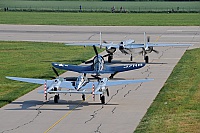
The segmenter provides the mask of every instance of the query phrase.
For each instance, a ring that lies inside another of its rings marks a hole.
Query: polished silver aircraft
[[[154,50],[154,47],[158,47],[175,46],[185,46],[187,47],[192,45],[190,44],[182,44],[164,43],[150,43],[150,37],[146,37],[146,33],[144,31],[144,43],[135,43],[135,41],[130,39],[130,40],[123,41],[118,44],[114,44],[113,42],[109,43],[108,43],[105,41],[101,42],[101,32],[100,35],[100,43],[80,43],[64,44],[67,45],[72,45],[93,46],[93,45],[101,47],[105,47],[108,54],[108,62],[110,63],[113,58],[113,54],[115,53],[116,49],[119,49],[123,54],[127,54],[130,55],[130,60],[132,61],[133,59],[134,49],[142,49],[141,51],[136,53],[137,54],[142,54],[144,58],[145,62],[145,63],[149,63],[149,56],[147,54],[154,52],[158,54],[159,52],[156,50]]]
[[[83,91],[85,91],[84,87],[88,88],[92,86],[87,86],[87,83],[89,83],[89,79],[87,78],[85,74],[83,74],[77,77],[65,77],[67,78],[60,77],[54,67],[53,69],[55,73],[56,73],[57,77],[52,77],[55,79],[49,80],[43,79],[27,78],[15,77],[11,77],[7,76],[6,78],[13,80],[25,82],[39,84],[44,84],[44,90],[39,91],[39,93],[43,93],[45,97],[45,100],[47,100],[47,94],[55,94],[54,98],[54,102],[57,103],[59,99],[59,95],[58,91],[61,91],[61,88],[66,88],[68,91],[68,93],[81,93],[81,95]],[[84,94],[82,97],[84,101],[85,97]]]
[[[128,65],[116,66],[111,66],[105,65],[105,62],[103,56],[99,55],[95,46],[93,45],[94,50],[96,55],[92,60],[84,62],[87,63],[85,64],[92,63],[92,65],[86,66],[71,65],[67,64],[57,63],[52,63],[53,67],[60,69],[72,71],[82,73],[86,73],[84,74],[91,73],[96,75],[91,75],[96,78],[97,78],[101,75],[99,74],[111,73],[111,76],[108,78],[113,78],[115,74],[126,71],[133,70],[141,68],[145,66],[145,63],[137,63]]]
[[[39,79],[30,78],[12,77],[5,77],[12,80],[13,80],[31,83],[40,84],[44,84],[44,90],[39,91],[39,93],[44,93],[45,97],[45,100],[47,100],[47,94],[55,94],[54,98],[54,102],[57,103],[60,98],[59,94],[64,93],[64,94],[71,93],[69,94],[73,93],[82,94],[82,99],[84,102],[85,98],[85,94],[100,95],[100,99],[102,104],[105,104],[105,97],[104,95],[106,92],[109,97],[109,92],[107,87],[112,86],[127,84],[131,84],[144,82],[148,82],[154,80],[152,79],[147,79],[129,80],[120,80],[108,81],[108,79],[107,78],[103,78],[99,80],[96,82],[91,82],[84,76],[79,76],[74,84],[74,81],[66,81],[65,78],[61,78],[59,77],[55,79],[51,80]],[[65,88],[67,90],[61,90],[61,88]]]

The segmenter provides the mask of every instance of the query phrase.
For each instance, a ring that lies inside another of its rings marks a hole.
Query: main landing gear
[[[133,61],[133,57],[131,53],[130,60],[131,61]]]
[[[82,100],[85,101],[85,96],[86,95],[82,94]]]
[[[104,104],[105,104],[105,96],[101,94],[100,97],[101,103]]]
[[[145,63],[149,63],[149,57],[147,56],[144,57]]]
[[[108,57],[108,63],[112,63],[111,62],[113,58],[113,54],[110,54]]]
[[[59,98],[60,100],[59,94],[58,94],[54,96],[54,103],[58,103]]]

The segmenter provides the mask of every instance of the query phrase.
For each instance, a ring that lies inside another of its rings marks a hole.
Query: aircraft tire
[[[147,56],[145,56],[145,63],[149,63],[149,57]]]
[[[82,95],[82,100],[85,101],[85,95]]]
[[[104,104],[105,104],[105,96],[103,94],[101,97],[101,103]]]
[[[55,95],[54,98],[54,103],[58,103],[59,96],[57,95]]]
[[[112,57],[113,56],[108,56],[108,63],[111,63]]]

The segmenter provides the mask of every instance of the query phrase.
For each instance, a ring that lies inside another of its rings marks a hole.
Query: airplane
[[[65,94],[70,93],[82,94],[82,100],[85,101],[85,94],[92,94],[94,99],[95,94],[96,95],[100,95],[100,99],[102,104],[105,104],[105,94],[106,92],[108,97],[109,96],[109,92],[107,87],[112,86],[130,84],[139,83],[152,81],[154,79],[147,79],[129,80],[119,80],[109,81],[108,78],[103,78],[97,82],[86,82],[86,84],[82,84],[83,82],[80,83],[80,81],[81,80],[77,79],[77,84],[80,84],[79,89],[76,88],[71,81],[65,81],[64,78],[57,78],[52,80],[38,79],[30,78],[12,77],[8,77],[8,76],[5,78],[9,79],[24,82],[39,84],[44,84],[45,87],[44,90],[38,92],[40,93],[44,93],[45,99],[46,101],[47,99],[47,94],[55,94],[54,99],[54,103],[58,103],[58,101],[60,98],[59,94],[63,93]],[[69,90],[61,90],[61,88],[66,88]],[[87,91],[89,89],[91,90]],[[92,91],[91,89],[92,88]]]
[[[152,52],[159,53],[159,51],[155,50],[154,47],[158,47],[175,46],[191,46],[191,44],[182,44],[164,43],[149,43],[150,41],[150,36],[146,37],[146,33],[144,31],[144,43],[135,43],[135,40],[131,40],[131,39],[124,41],[122,41],[118,44],[116,44],[112,43],[114,42],[108,43],[105,41],[101,42],[101,31],[100,34],[100,43],[78,43],[64,44],[67,45],[72,45],[87,46],[93,46],[93,45],[101,47],[99,48],[105,47],[106,49],[107,54],[108,52],[108,61],[110,64],[113,58],[113,54],[115,53],[116,49],[119,49],[121,52],[122,53],[126,55],[126,54],[130,55],[130,61],[134,60],[133,59],[133,55],[134,51],[132,50],[141,48],[142,50],[143,51],[136,53],[138,54],[142,54],[144,58],[145,62],[145,63],[149,63],[149,58],[148,54]]]
[[[7,79],[9,79],[24,82],[39,84],[43,85],[44,83],[44,90],[38,92],[40,93],[44,93],[45,100],[47,100],[47,94],[55,94],[54,98],[54,102],[57,103],[58,103],[59,97],[59,93],[56,92],[61,91],[61,88],[67,88],[71,94],[72,93],[76,92],[78,93],[84,91],[84,89],[83,87],[89,88],[91,86],[87,86],[87,83],[89,83],[89,79],[87,78],[85,74],[80,75],[77,77],[65,77],[67,78],[59,77],[59,76],[58,72],[52,67],[53,70],[57,76],[58,77],[50,77],[54,79],[50,80],[42,79],[29,78],[13,77],[6,76]],[[85,97],[84,94],[82,97],[84,101]]]
[[[93,45],[94,50],[96,55],[93,59],[85,62],[86,64],[91,63],[92,63],[92,65],[86,66],[71,65],[67,64],[57,63],[52,63],[52,66],[59,69],[67,70],[76,72],[81,73],[91,73],[96,75],[91,75],[94,77],[98,79],[100,75],[100,74],[111,73],[111,76],[108,78],[112,79],[117,73],[126,71],[133,70],[141,68],[145,66],[145,63],[138,63],[126,65],[118,66],[111,66],[105,65],[105,62],[103,56],[99,55],[95,46]]]

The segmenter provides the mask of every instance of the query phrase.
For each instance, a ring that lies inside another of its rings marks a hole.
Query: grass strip
[[[195,49],[191,50],[187,50],[179,62],[176,66],[165,84],[148,110],[146,114],[141,121],[135,132],[135,133],[148,132],[174,132],[178,133],[189,132],[199,132],[200,130],[200,73],[200,59],[199,61],[200,55],[200,49]]]
[[[170,13],[169,14],[163,13],[139,13],[133,14],[116,13],[118,14],[112,13],[66,13],[58,12],[60,13],[54,12],[0,12],[0,24],[15,24],[36,25],[59,25],[92,26],[199,26],[200,22],[200,14],[198,13],[180,13],[176,14]]]

